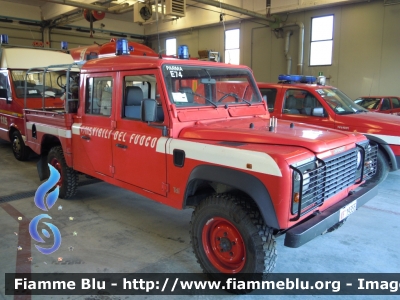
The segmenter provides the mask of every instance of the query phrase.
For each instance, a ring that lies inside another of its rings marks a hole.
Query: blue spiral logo
[[[47,222],[42,222],[49,227],[52,232],[54,236],[54,243],[52,247],[50,248],[44,248],[37,245],[34,246],[43,254],[47,255],[52,253],[59,249],[59,248],[61,244],[61,235],[59,230],[56,226],[52,224]],[[47,214],[41,214],[32,219],[32,220],[29,225],[29,231],[32,238],[36,241],[40,243],[45,243],[45,242],[39,234],[38,231],[37,227],[40,220],[44,218],[53,219]],[[49,233],[46,229],[42,229],[42,233],[46,238],[50,238],[50,234]]]
[[[58,198],[59,192],[59,187],[57,186],[53,191],[49,192],[60,179],[60,175],[58,171],[52,166],[48,164],[50,171],[50,176],[48,180],[41,185],[40,185],[35,194],[34,201],[35,205],[40,209],[44,211],[47,211],[53,207]],[[48,248],[44,248],[40,246],[36,245],[35,246],[41,253],[47,255],[52,253],[59,249],[61,242],[61,235],[59,230],[56,226],[52,224],[47,222],[43,222],[51,231],[54,237],[54,243],[52,247]],[[32,219],[29,225],[29,232],[32,238],[36,241],[40,243],[46,243],[40,235],[37,228],[40,220],[44,218],[53,219],[47,214],[41,214]],[[42,233],[46,238],[50,238],[50,234],[47,229],[42,229]]]

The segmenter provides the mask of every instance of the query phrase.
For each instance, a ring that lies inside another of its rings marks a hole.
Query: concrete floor
[[[14,299],[4,295],[4,273],[14,273],[16,269],[41,273],[101,273],[105,272],[118,273],[138,273],[142,272],[175,273],[201,272],[191,248],[189,236],[189,226],[192,210],[179,211],[154,202],[132,193],[101,182],[80,186],[76,197],[72,200],[59,199],[50,214],[62,235],[61,249],[50,255],[44,255],[37,251],[30,241],[29,232],[19,232],[19,223],[34,217],[42,212],[34,205],[33,194],[40,184],[36,169],[37,158],[32,158],[27,162],[19,162],[13,158],[10,143],[0,142],[0,199],[5,196],[17,194],[25,198],[0,204],[0,295],[0,299]],[[275,272],[284,273],[335,273],[358,272],[395,273],[400,272],[400,204],[400,171],[389,174],[388,178],[381,184],[378,195],[352,215],[343,227],[332,233],[321,236],[297,249],[283,247],[283,237],[277,238],[278,260]],[[147,299],[152,297],[146,296],[98,296],[94,297],[80,296],[33,296],[32,299],[125,299],[134,298]],[[326,299],[330,296],[268,296],[269,299]],[[236,296],[228,294],[224,296],[193,296],[202,299],[260,298],[252,295]],[[377,296],[355,296],[351,299],[384,299],[389,297]],[[186,299],[188,296],[157,296],[156,299]],[[24,255],[18,255],[17,247],[22,245]],[[348,296],[334,296],[335,300],[351,298]],[[22,221],[17,220],[17,216],[24,216]],[[28,256],[32,256],[32,262],[27,262]],[[58,257],[62,257],[63,261],[58,263]],[[63,210],[55,209],[61,205]],[[25,196],[21,192],[28,192]]]

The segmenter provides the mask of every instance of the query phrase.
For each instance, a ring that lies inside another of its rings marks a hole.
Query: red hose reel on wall
[[[84,9],[83,11],[83,15],[85,19],[89,22],[90,22],[90,37],[93,37],[93,32],[94,34],[93,27],[93,22],[100,20],[102,20],[105,16],[105,12],[101,11],[98,11],[94,10]]]

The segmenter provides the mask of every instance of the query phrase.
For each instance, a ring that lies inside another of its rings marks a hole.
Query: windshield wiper
[[[199,97],[204,99],[211,104],[216,108],[218,107],[217,104],[216,104],[212,101],[204,96],[196,93],[192,91],[185,91],[179,90],[179,92],[184,93],[188,93]]]
[[[239,99],[246,103],[250,106],[253,104],[247,100],[244,99],[240,97],[235,93],[231,92],[232,93],[227,93],[219,90],[217,91],[221,93],[225,95],[224,96],[220,98],[217,102],[221,102],[224,99],[230,96],[236,99]]]

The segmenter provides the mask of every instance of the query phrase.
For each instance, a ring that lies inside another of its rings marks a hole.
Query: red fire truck
[[[41,156],[38,166],[40,179],[48,177],[48,163],[60,171],[59,194],[63,199],[75,195],[79,172],[145,196],[153,200],[178,209],[193,208],[190,236],[195,254],[205,273],[263,273],[273,271],[276,259],[275,237],[285,234],[285,246],[299,247],[320,234],[338,228],[350,214],[376,195],[376,185],[360,186],[364,181],[375,173],[377,149],[362,135],[278,120],[270,117],[250,69],[246,67],[184,59],[169,59],[146,56],[125,55],[117,48],[117,56],[91,60],[82,65],[66,66],[66,111],[50,109],[25,109],[27,145]],[[79,95],[71,91],[70,82],[76,82],[75,77],[79,77]],[[44,70],[60,70],[59,65]],[[80,73],[73,73],[76,66],[81,68]]]
[[[26,108],[47,108],[62,109],[65,103],[60,99],[64,92],[57,84],[58,79],[60,84],[60,74],[56,71],[50,73],[32,72],[27,76],[26,71],[33,67],[51,64],[68,64],[73,63],[72,57],[68,54],[52,49],[39,48],[17,46],[1,43],[0,46],[0,138],[7,141],[11,141],[14,155],[18,160],[27,160],[30,150],[25,144],[25,132],[23,116],[24,101]],[[25,83],[27,91],[24,98]]]
[[[378,145],[378,166],[376,174],[370,181],[379,182],[383,181],[387,176],[388,172],[397,170],[400,166],[400,124],[398,116],[382,114],[370,112],[355,103],[341,91],[334,87],[325,85],[324,77],[319,78],[320,83],[315,83],[317,78],[310,76],[288,75],[281,75],[279,79],[280,83],[258,83],[258,86],[263,96],[267,98],[269,113],[273,116],[282,119],[294,122],[301,122],[346,131],[362,133],[370,140],[371,144]]]

